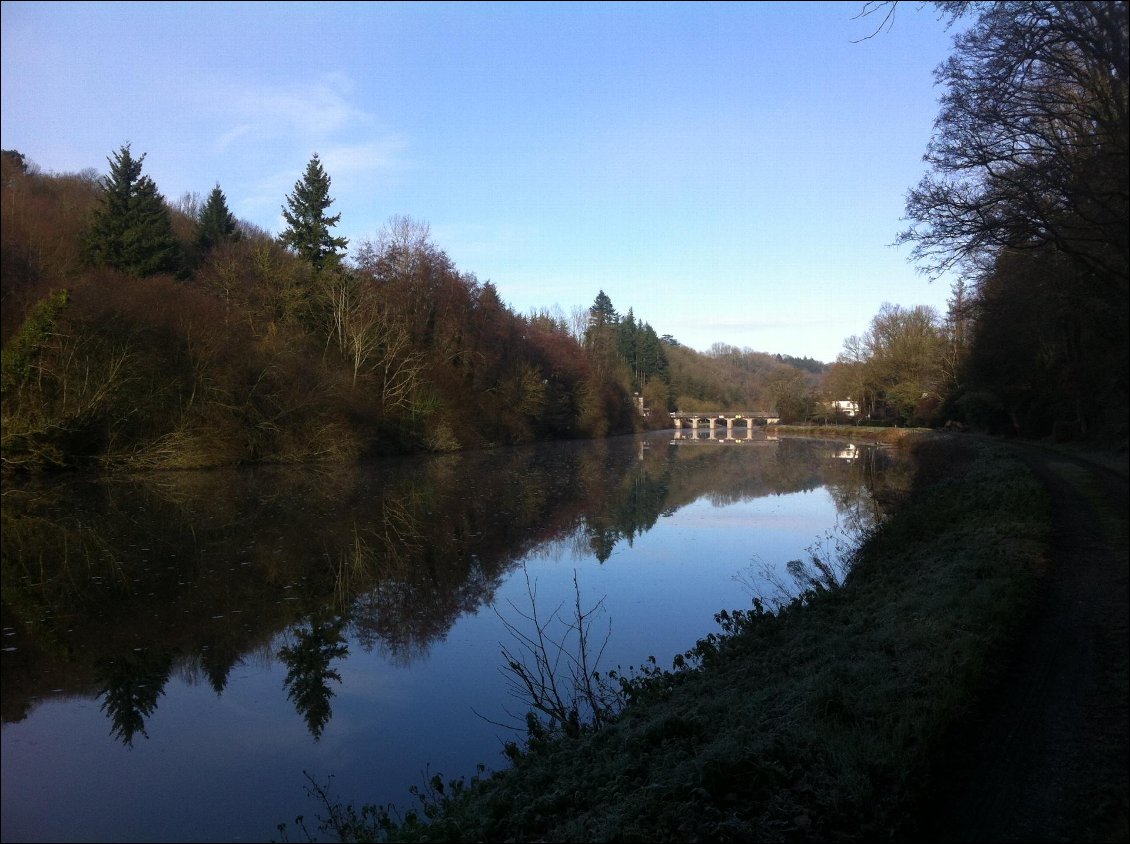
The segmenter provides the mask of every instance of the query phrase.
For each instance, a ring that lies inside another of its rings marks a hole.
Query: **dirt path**
[[[1052,499],[1054,535],[1050,568],[1042,582],[1037,607],[1012,662],[1001,666],[1000,686],[961,739],[952,785],[938,796],[932,837],[940,841],[1127,841],[1129,718],[1127,695],[1128,659],[1128,490],[1125,466],[1120,471],[1036,446],[1015,445],[1016,453],[1047,486]]]

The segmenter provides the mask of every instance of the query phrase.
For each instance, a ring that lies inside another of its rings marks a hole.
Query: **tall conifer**
[[[197,219],[197,244],[204,253],[225,242],[234,242],[240,238],[236,220],[230,212],[226,203],[226,198],[218,183],[210,194]]]
[[[330,230],[340,220],[340,215],[329,216],[325,213],[334,200],[329,196],[330,179],[322,167],[316,152],[308,164],[303,178],[295,184],[294,192],[286,197],[287,205],[281,210],[288,226],[280,236],[280,240],[313,266],[317,271],[339,263],[348,242],[345,237],[332,237]]]
[[[141,173],[145,155],[134,158],[127,143],[109,159],[110,173],[101,180],[101,208],[96,209],[85,243],[87,258],[94,265],[107,266],[141,277],[162,273],[177,273],[183,269],[183,250],[173,231],[168,207],[151,178]]]

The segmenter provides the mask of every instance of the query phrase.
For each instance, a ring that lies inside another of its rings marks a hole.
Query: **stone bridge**
[[[704,412],[674,412],[670,413],[675,429],[680,432],[688,421],[693,432],[697,434],[701,422],[706,422],[712,438],[718,422],[724,420],[726,427],[726,438],[731,439],[736,422],[742,422],[746,428],[746,438],[752,438],[754,427],[776,424],[780,422],[779,416],[772,413],[757,411],[708,411]]]

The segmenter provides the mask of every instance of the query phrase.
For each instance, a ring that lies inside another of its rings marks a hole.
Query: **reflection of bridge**
[[[725,427],[732,428],[734,423],[739,419],[744,420],[747,426],[756,425],[775,425],[781,421],[781,417],[761,410],[704,410],[696,412],[673,412],[670,417],[675,420],[675,428],[681,428],[686,419],[690,419],[690,427],[697,428],[699,421],[704,419],[709,422],[712,430],[719,419],[725,419]]]
[[[779,415],[758,411],[748,412],[714,411],[704,412],[672,412],[670,415],[677,431],[682,429],[686,421],[690,421],[691,430],[697,435],[700,421],[707,421],[712,439],[718,420],[726,421],[726,435],[728,439],[732,438],[735,422],[742,421],[747,429],[747,438],[752,438],[753,426],[762,426],[780,423]]]

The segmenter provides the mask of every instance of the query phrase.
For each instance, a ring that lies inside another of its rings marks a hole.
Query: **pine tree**
[[[159,273],[178,273],[184,268],[182,248],[173,231],[168,207],[151,178],[141,174],[145,155],[134,158],[127,143],[110,160],[110,173],[101,180],[101,207],[96,210],[85,243],[87,258],[93,265],[108,266],[136,276],[143,277]]]
[[[348,243],[347,238],[331,236],[330,229],[340,220],[340,215],[327,216],[326,211],[334,201],[329,195],[330,179],[322,167],[319,157],[315,152],[307,167],[303,179],[295,184],[294,192],[286,197],[288,205],[281,210],[288,225],[280,236],[280,240],[313,266],[317,271],[338,264]]]
[[[225,242],[233,242],[239,240],[240,236],[235,219],[228,209],[225,196],[217,183],[197,218],[197,244],[204,253]]]
[[[590,326],[601,327],[608,325],[616,325],[619,321],[619,316],[615,309],[609,296],[601,289],[589,310],[590,314]]]

